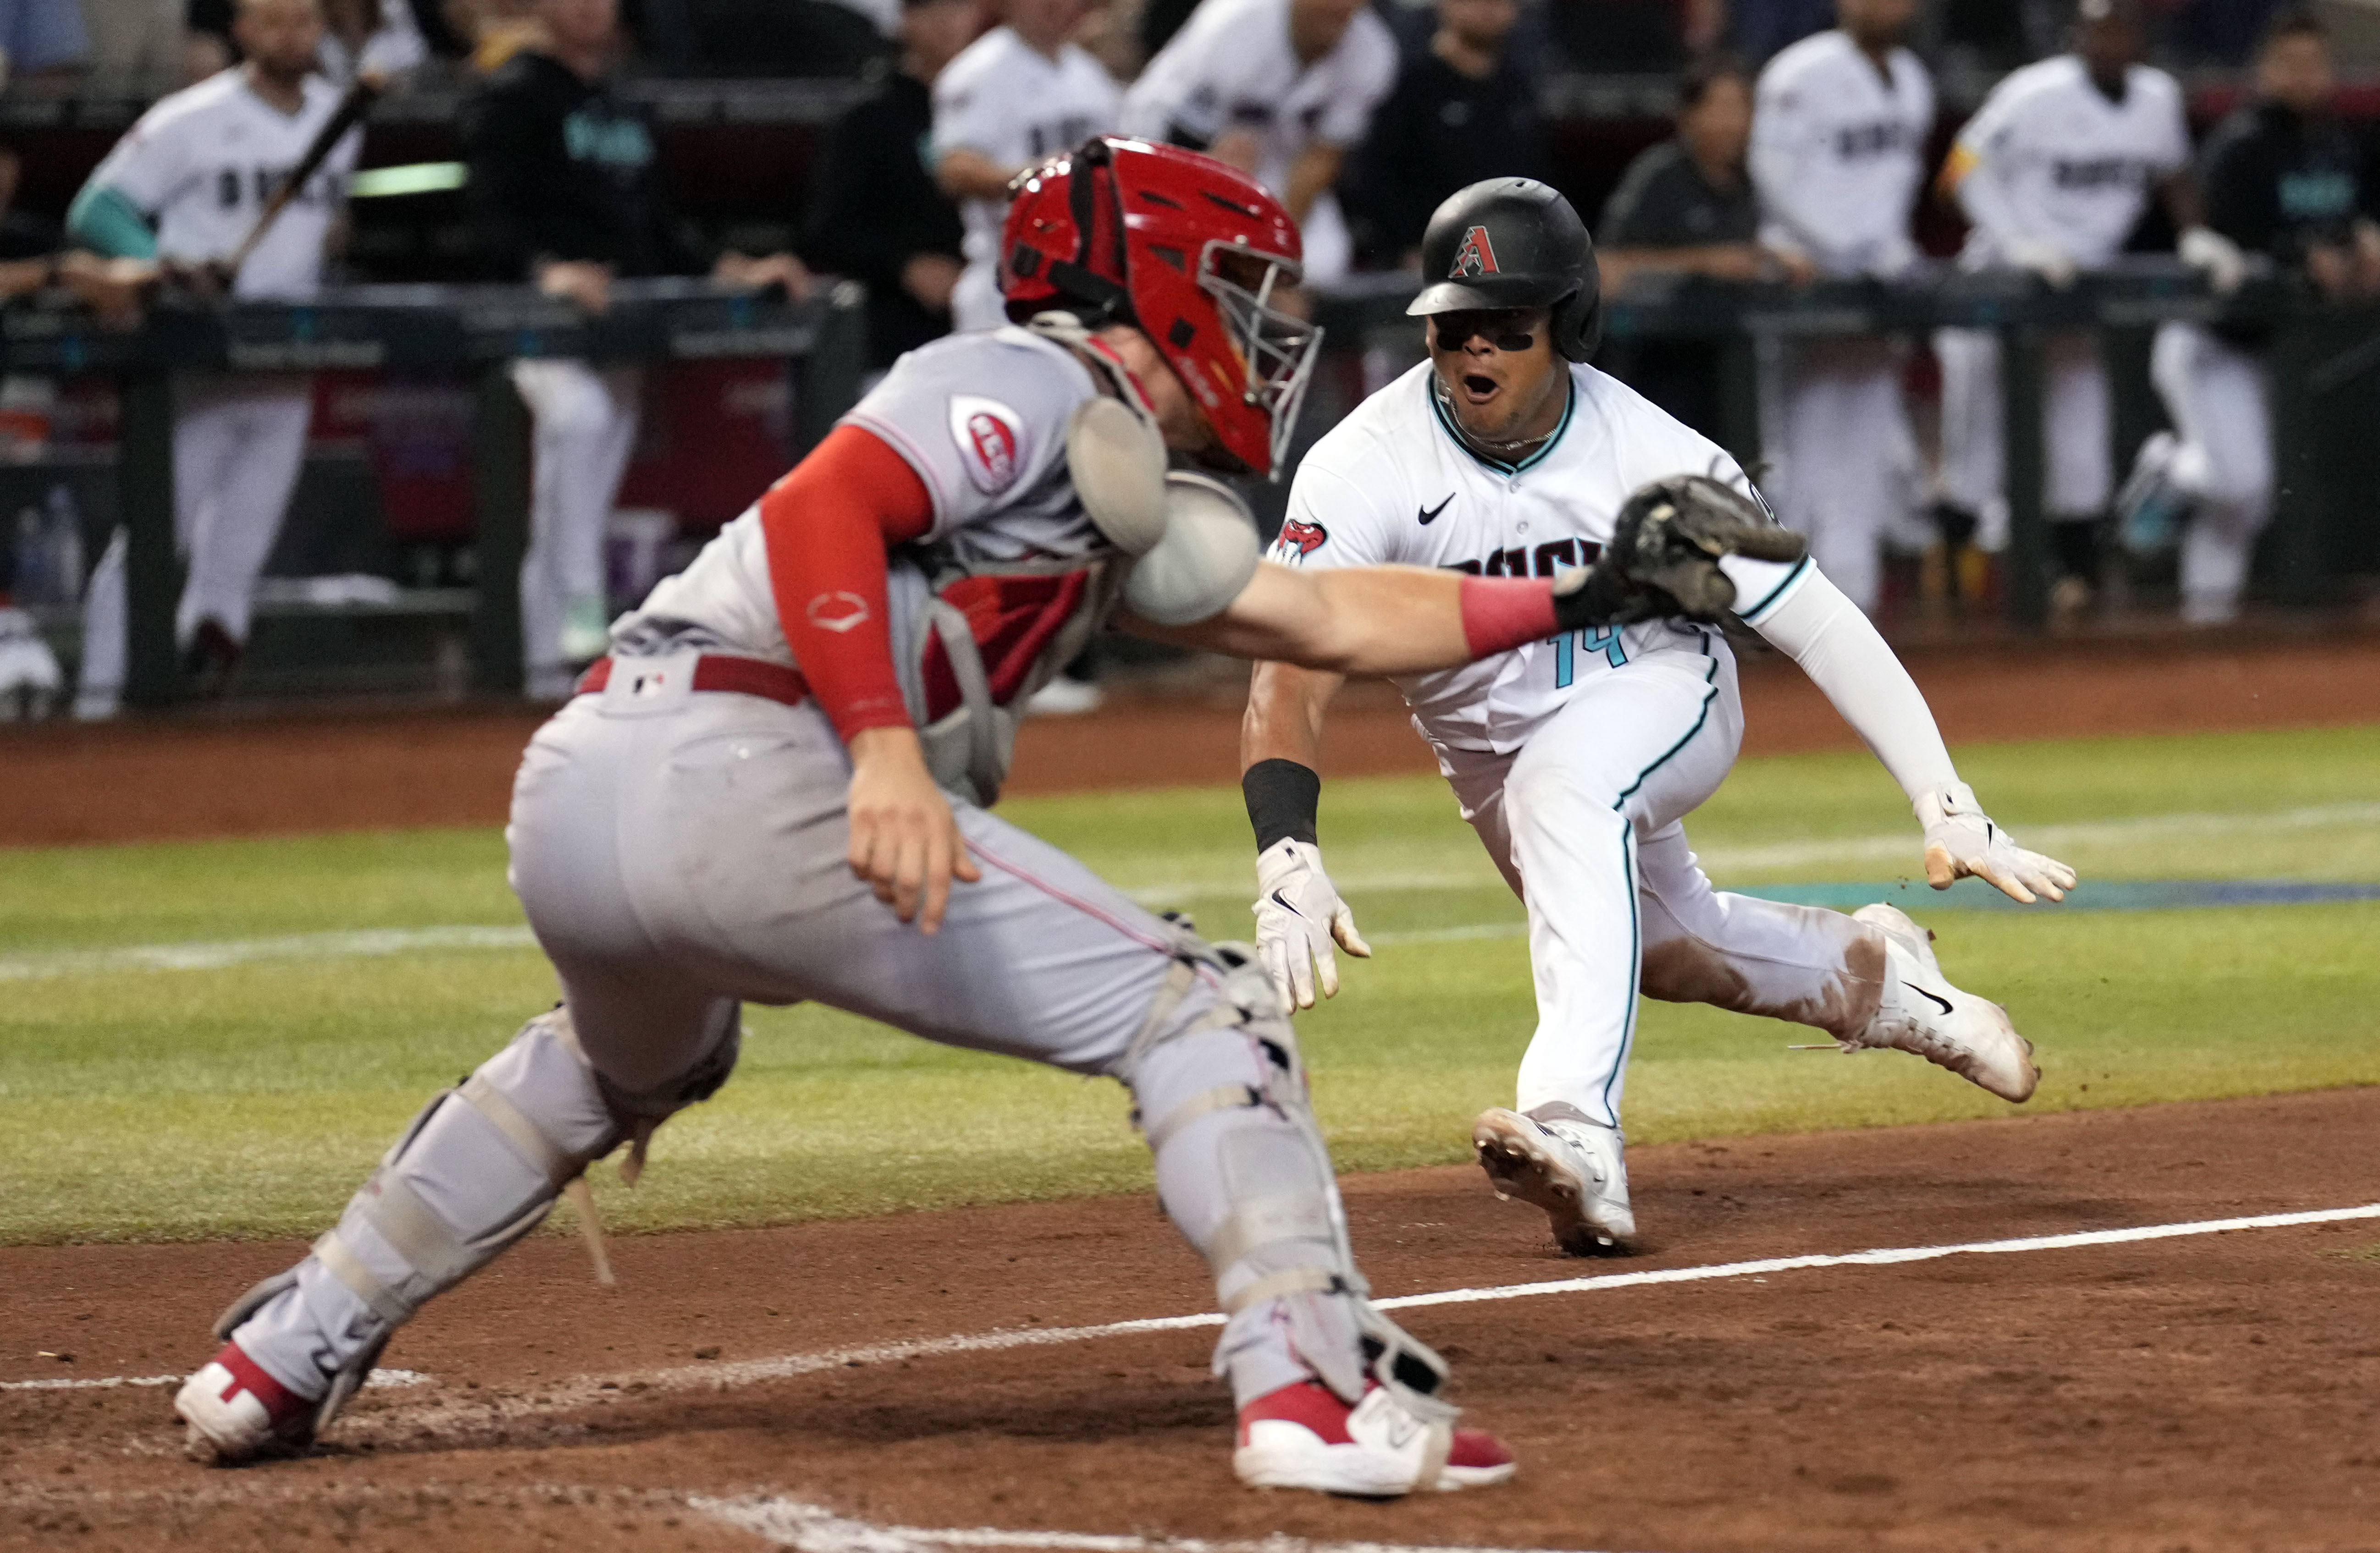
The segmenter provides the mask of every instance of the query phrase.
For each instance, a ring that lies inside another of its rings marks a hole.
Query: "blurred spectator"
[[[2182,254],[2205,268],[2219,289],[2239,283],[2239,250],[2264,253],[2283,269],[2301,272],[2327,298],[2364,301],[2380,295],[2380,204],[2362,149],[2333,112],[2336,82],[2326,30],[2311,8],[2277,16],[2256,60],[2256,99],[2220,124],[2200,151],[2198,172],[2210,234],[2185,234]],[[2157,513],[2186,512],[2187,524],[2179,540],[2183,618],[2197,625],[2220,625],[2237,613],[2255,540],[2271,515],[2274,479],[2266,326],[2173,322],[2160,326],[2152,351],[2152,377],[2176,430],[2145,443],[2122,498],[2129,538],[2141,549],[2165,537],[2155,532]]]
[[[1007,322],[997,277],[998,248],[1011,182],[1017,174],[1114,127],[1122,100],[1114,80],[1090,55],[1071,40],[1099,0],[1005,0],[1005,24],[993,28],[955,57],[934,83],[931,146],[936,181],[945,194],[962,204],[966,267],[952,300],[953,323],[962,332],[996,327]]]
[[[869,359],[872,370],[887,369],[899,355],[950,331],[952,296],[964,268],[962,224],[955,205],[938,188],[925,159],[932,126],[930,86],[945,67],[982,31],[982,0],[908,0],[902,9],[900,67],[876,96],[854,108],[837,125],[824,151],[803,255],[812,267],[857,278],[868,288]]]
[[[368,69],[391,78],[410,70],[429,57],[429,52],[407,0],[323,0],[325,32],[320,58],[324,75],[342,86]]]
[[[1836,19],[1833,0],[1728,0],[1728,40],[1734,50],[1755,63],[1764,62],[1791,44],[1827,29]],[[1988,0],[1988,4],[2008,4],[2010,0]]]
[[[63,235],[56,224],[42,216],[17,208],[15,202],[22,169],[21,157],[12,149],[0,145],[0,260],[10,261],[41,258],[57,250]]]
[[[1814,273],[1806,261],[1770,254],[1755,242],[1760,214],[1745,164],[1752,128],[1753,80],[1745,63],[1731,55],[1706,55],[1691,65],[1681,79],[1678,134],[1637,156],[1600,215],[1598,250],[1604,290],[1616,295],[1638,272],[1682,273],[1740,282],[1784,273],[1803,279]],[[1721,352],[1718,343],[1696,340],[1614,342],[1605,352],[1603,366],[1684,423],[1715,439],[1721,434]]]
[[[122,81],[133,86],[168,87],[180,84],[185,71],[187,0],[82,0],[82,19],[90,47],[89,67],[93,75],[104,80]]]
[[[1548,31],[1573,68],[1587,72],[1640,73],[1677,68],[1686,55],[1685,19],[1679,0],[1548,0],[1546,21]]]
[[[2199,202],[2187,174],[2191,145],[2181,89],[2172,77],[2140,61],[2146,41],[2135,0],[2081,0],[2071,52],[2022,68],[2003,79],[1961,132],[1938,181],[1973,223],[1960,262],[1967,269],[2007,267],[2031,270],[2055,287],[2113,261],[2159,188],[2178,230],[2197,225]],[[2045,337],[2044,441],[2046,461],[2044,498],[2061,572],[2051,595],[2054,609],[2068,614],[2088,602],[2099,574],[2096,536],[2112,491],[2109,389],[2095,330],[2054,333]],[[1990,329],[1944,329],[1934,339],[1943,378],[1941,478],[1937,519],[1953,556],[1972,539],[1986,553],[2003,549],[2007,533],[1999,340]]]
[[[1438,28],[1426,47],[1407,54],[1347,181],[1349,205],[1369,252],[1390,267],[1415,265],[1427,218],[1446,197],[1472,183],[1499,176],[1548,179],[1547,136],[1537,104],[1536,82],[1507,48],[1521,10],[1519,0],[1438,0]]]
[[[886,36],[875,18],[861,9],[827,0],[676,0],[692,57],[682,67],[713,77],[853,78],[887,52]]]
[[[462,140],[470,165],[470,188],[485,239],[501,271],[596,313],[607,309],[614,278],[701,273],[705,261],[666,201],[646,119],[612,91],[611,71],[617,44],[617,0],[537,0],[537,42],[514,53],[463,114]],[[540,698],[567,695],[576,669],[606,650],[609,617],[602,550],[605,524],[638,431],[641,374],[635,367],[598,369],[577,359],[516,361],[511,375],[535,421],[530,540],[521,576],[522,631],[528,688]],[[730,251],[710,268],[722,283],[781,285],[798,296],[808,291],[808,273],[787,254],[755,260]]]
[[[0,0],[0,63],[7,81],[43,80],[71,80],[86,64],[91,50],[79,0]]]
[[[1920,258],[1908,228],[1934,117],[1934,97],[1926,70],[1900,42],[1914,17],[1917,0],[1837,0],[1840,28],[1803,40],[1774,57],[1758,77],[1749,166],[1762,209],[1764,245],[1804,257],[1825,274],[1892,279],[1906,273]],[[1900,394],[1899,350],[1889,339],[1777,339],[1771,391],[1763,393],[1763,450],[1776,464],[1770,491],[1784,523],[1808,536],[1813,557],[1852,601],[1872,613],[1882,595],[1881,541],[1919,550],[1927,537],[1913,523],[1916,446]]]
[[[2180,0],[2169,6],[2161,41],[2176,59],[2190,65],[2239,66],[2249,62],[2272,19],[2283,9],[2283,0]]]
[[[1399,55],[1389,27],[1360,0],[1203,0],[1194,17],[1150,64],[1125,98],[1124,131],[1199,150],[1249,172],[1278,196],[1302,229],[1306,281],[1326,285],[1346,274],[1352,264],[1354,244],[1332,192],[1349,149],[1365,140],[1376,107],[1395,84]]]

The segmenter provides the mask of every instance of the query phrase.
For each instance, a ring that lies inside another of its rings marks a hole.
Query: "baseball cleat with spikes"
[[[1241,1408],[1233,1469],[1242,1481],[1256,1487],[1291,1487],[1366,1498],[1391,1498],[1420,1490],[1447,1490],[1501,1483],[1512,1477],[1517,1466],[1510,1451],[1490,1434],[1423,1418],[1402,1404],[1390,1389],[1376,1385],[1353,1407],[1318,1382],[1305,1381],[1274,1390]]]
[[[2032,1060],[2033,1045],[2018,1034],[2003,1007],[1954,987],[1944,977],[1930,943],[1931,934],[1893,905],[1876,903],[1852,913],[1854,919],[1878,929],[1885,939],[1887,983],[1877,1012],[1863,1033],[1840,1043],[1844,1051],[1884,1047],[1912,1052],[1953,1072],[2008,1101],[2022,1102],[2033,1094],[2041,1074]]]
[[[1488,1110],[1475,1120],[1472,1136],[1479,1160],[1499,1197],[1524,1201],[1547,1211],[1557,1244],[1571,1256],[1623,1255],[1635,1232],[1619,1129],[1592,1122],[1568,1106],[1540,1108],[1568,1113],[1542,1117],[1500,1109]]]
[[[251,1360],[236,1342],[227,1342],[215,1357],[188,1378],[176,1397],[175,1410],[188,1426],[187,1452],[194,1461],[231,1467],[265,1457],[293,1454],[306,1448],[312,1440],[320,1402],[294,1394]]]

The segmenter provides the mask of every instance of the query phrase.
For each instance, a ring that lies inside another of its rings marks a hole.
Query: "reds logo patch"
[[[1488,230],[1484,225],[1473,225],[1468,230],[1455,256],[1448,278],[1471,278],[1500,272]]]
[[[1014,484],[1021,472],[1020,419],[1015,411],[997,401],[975,395],[953,395],[949,408],[951,431],[970,482],[987,495],[1001,493]]]
[[[1284,561],[1298,561],[1321,547],[1329,540],[1327,529],[1321,525],[1293,518],[1285,523],[1276,542],[1276,548]]]

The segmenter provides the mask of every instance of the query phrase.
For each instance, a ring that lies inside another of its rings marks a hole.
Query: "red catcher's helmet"
[[[1252,178],[1221,163],[1186,150],[1120,137],[1099,137],[1019,176],[1002,234],[1001,278],[1010,318],[1020,322],[1047,310],[1073,311],[1089,327],[1124,322],[1144,331],[1201,407],[1224,450],[1255,473],[1277,475],[1314,369],[1321,331],[1270,304],[1277,292],[1296,284],[1302,273],[1302,247],[1295,224],[1273,196]]]

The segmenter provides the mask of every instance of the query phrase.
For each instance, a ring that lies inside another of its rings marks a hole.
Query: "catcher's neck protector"
[[[1293,222],[1262,185],[1223,164],[1183,149],[1118,137],[1101,137],[1019,177],[1002,237],[1002,283],[1010,317],[1019,322],[1053,310],[1071,311],[1089,328],[1125,322],[1144,332],[1199,407],[1228,460],[1253,472],[1278,475],[1321,343],[1319,332],[1275,303],[1302,275],[1302,249]]]

